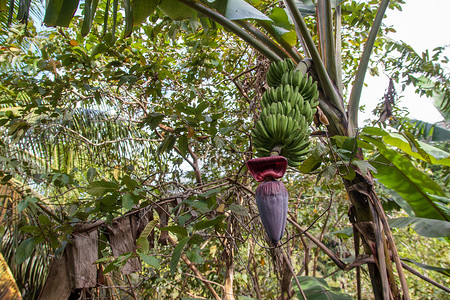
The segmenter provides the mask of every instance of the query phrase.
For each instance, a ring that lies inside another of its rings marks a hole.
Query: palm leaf
[[[450,139],[450,130],[447,129],[438,125],[418,120],[413,119],[409,121],[414,125],[413,134],[419,138],[427,140],[436,142],[449,141]]]
[[[8,264],[19,289],[24,291],[33,299],[37,298],[42,287],[47,272],[48,258],[46,246],[40,244],[35,247],[30,256],[23,263],[17,264],[16,257],[18,254],[18,245],[27,238],[24,235],[19,233],[19,227],[28,224],[33,219],[36,212],[44,215],[46,211],[51,213],[48,209],[44,207],[45,211],[41,210],[42,204],[38,204],[35,208],[28,207],[19,213],[18,208],[18,204],[24,200],[24,191],[38,197],[42,197],[29,187],[12,178],[7,184],[0,186],[0,202],[2,209],[1,219],[2,223],[5,227],[5,230],[1,237],[0,250]]]
[[[0,298],[5,299],[12,299],[10,300],[22,299],[20,292],[13,275],[9,267],[2,254],[0,252]]]

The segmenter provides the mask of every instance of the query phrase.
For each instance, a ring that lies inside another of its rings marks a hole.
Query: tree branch
[[[201,272],[197,269],[193,263],[189,260],[185,254],[182,254],[181,257],[182,259],[186,264],[194,273],[199,280],[203,282],[207,289],[209,290],[216,300],[221,300],[221,299],[217,293],[213,288],[211,285],[211,281],[205,279]],[[171,244],[175,246],[177,244],[169,234],[168,239],[168,240]],[[220,284],[214,283],[216,284],[220,286]]]
[[[330,257],[330,258],[339,268],[343,270],[346,269],[347,265],[336,256],[338,255],[335,254],[316,238],[306,231],[295,221],[290,217],[286,218],[292,225],[305,234],[308,239],[309,239],[321,249],[326,255]]]

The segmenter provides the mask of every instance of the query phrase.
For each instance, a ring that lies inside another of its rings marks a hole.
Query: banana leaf
[[[378,170],[373,176],[386,187],[395,191],[406,200],[417,217],[441,220],[450,221],[450,215],[443,205],[431,195],[446,197],[441,187],[424,173],[419,170],[412,164],[410,160],[394,150],[388,149],[379,149],[380,153],[371,164]]]

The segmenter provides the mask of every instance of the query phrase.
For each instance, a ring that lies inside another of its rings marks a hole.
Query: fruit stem
[[[281,152],[282,146],[278,145],[274,147],[271,151],[270,156],[279,156]]]

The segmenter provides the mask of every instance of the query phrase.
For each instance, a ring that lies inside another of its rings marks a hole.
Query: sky
[[[383,20],[385,24],[394,26],[396,33],[390,33],[389,37],[395,40],[400,40],[410,44],[419,54],[427,49],[431,50],[438,46],[442,46],[450,44],[450,18],[447,16],[450,11],[450,0],[406,0],[402,12],[389,10],[386,13],[387,17]],[[410,113],[409,117],[433,123],[443,120],[442,116],[432,104],[432,99],[421,98],[414,92],[414,88],[410,88],[403,92],[401,92],[400,84],[396,84],[396,92],[403,97],[398,104],[407,108]],[[371,117],[371,112],[381,100],[388,85],[388,77],[380,71],[380,77],[372,77],[367,73],[365,81],[368,85],[362,91],[361,105],[365,105],[367,110],[359,116],[359,124],[362,125],[364,120]],[[447,56],[450,57],[450,50],[446,49]]]

